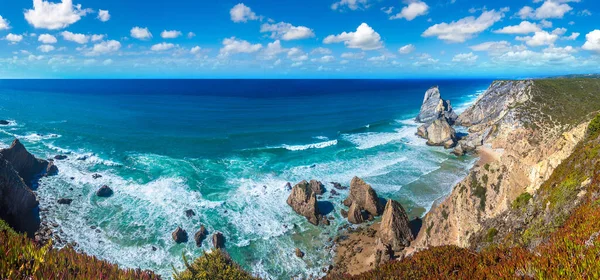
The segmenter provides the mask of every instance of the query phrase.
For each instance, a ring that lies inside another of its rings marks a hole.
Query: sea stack
[[[320,216],[318,208],[316,195],[313,191],[310,184],[305,180],[304,180],[293,187],[290,195],[287,200],[287,204],[291,206],[294,211],[300,215],[306,217],[309,222],[315,225],[319,225],[319,218]]]
[[[351,182],[350,191],[348,198],[344,201],[344,205],[350,207],[354,204],[356,204],[356,207],[360,207],[374,217],[376,216],[380,216],[383,210],[383,207],[374,189],[368,184],[358,177],[354,177]],[[349,217],[351,214],[349,212]]]
[[[409,246],[411,242],[414,238],[410,229],[408,216],[400,203],[390,199],[387,202],[379,230],[377,234],[383,244],[389,245],[393,251],[398,252]]]
[[[439,118],[425,128],[426,133],[424,138],[428,140],[427,144],[431,146],[442,146],[448,149],[453,148],[457,142],[456,133],[445,118]]]
[[[424,100],[419,114],[416,119],[417,122],[427,124],[432,123],[436,120],[443,117],[447,120],[452,126],[458,117],[458,115],[454,112],[449,100],[443,100],[440,93],[439,88],[436,86],[429,89],[425,94]]]

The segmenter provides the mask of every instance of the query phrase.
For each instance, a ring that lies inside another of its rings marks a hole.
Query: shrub
[[[184,254],[183,256],[183,260],[186,267],[186,270],[180,273],[174,268],[173,278],[176,280],[225,280],[233,279],[240,280],[252,280],[257,279],[245,271],[237,264],[224,252],[218,249],[211,252],[205,252],[204,255],[198,258],[191,264],[188,261]]]
[[[498,234],[498,230],[496,228],[492,228],[488,230],[486,237],[486,241],[490,243],[494,241],[494,237]]]
[[[531,193],[525,192],[515,199],[515,201],[513,201],[512,206],[513,209],[520,209],[526,207],[530,200],[530,199],[534,197],[530,194]]]

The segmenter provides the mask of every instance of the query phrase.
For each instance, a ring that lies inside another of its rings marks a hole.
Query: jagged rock
[[[57,167],[54,163],[53,161],[49,161],[46,170],[46,176],[52,176],[57,175],[59,171]]]
[[[353,224],[360,224],[364,222],[364,220],[361,207],[356,203],[353,203],[350,207],[349,211],[348,212],[348,221]]]
[[[31,237],[40,228],[40,222],[38,210],[38,202],[36,196],[24,182],[12,165],[5,159],[2,153],[0,153],[0,217],[16,230],[20,232],[26,232]]]
[[[419,127],[417,131],[417,135],[421,137],[422,138],[427,139],[427,127],[429,126],[428,124],[424,124]]]
[[[453,124],[459,116],[454,112],[452,107],[450,101],[442,99],[440,93],[439,89],[437,86],[429,89],[425,94],[424,100],[419,114],[416,119],[417,122],[424,123],[431,123],[440,118],[443,117],[450,123]]]
[[[452,152],[454,155],[458,156],[462,156],[466,154],[465,150],[464,150],[462,145],[460,143],[456,145]]]
[[[57,202],[58,204],[65,205],[70,205],[72,203],[73,199],[64,198],[60,198]]]
[[[326,216],[322,216],[321,223],[327,226],[331,225],[330,224],[330,221]]]
[[[96,194],[98,197],[102,197],[106,198],[112,196],[114,192],[113,191],[111,188],[105,185],[104,184],[96,193]]]
[[[394,253],[390,245],[386,244],[385,244],[378,238],[376,242],[375,251],[375,267],[377,267],[388,262],[392,260],[394,256]]]
[[[93,174],[92,177],[93,179],[97,179],[102,177],[102,175],[95,173],[97,174]]]
[[[0,150],[0,154],[4,155],[4,159],[9,162],[23,180],[27,186],[31,188],[34,184],[34,180],[38,179],[40,176],[45,174],[48,165],[48,161],[36,158],[26,150],[26,148],[22,145],[18,139],[15,139],[9,148],[7,149]]]
[[[347,218],[348,216],[348,212],[346,210],[342,209],[341,208],[340,213],[343,218]]]
[[[312,180],[309,182],[311,190],[317,195],[323,195],[325,191],[324,188],[323,184],[319,181],[315,180]]]
[[[215,249],[221,249],[225,247],[225,238],[221,232],[216,232],[215,234],[214,232],[212,239],[213,245]]]
[[[373,216],[377,216],[381,215],[383,208],[375,191],[371,186],[366,183],[361,179],[357,177],[354,177],[351,182],[350,191],[348,198],[344,201],[344,205],[349,207],[355,204],[359,207],[366,211]]]
[[[0,125],[8,125],[11,123],[5,120],[0,120]]]
[[[315,225],[319,225],[319,212],[317,202],[316,194],[312,190],[308,182],[304,180],[293,187],[290,195],[287,200],[287,204],[291,206],[294,211],[300,215],[306,217],[309,222]]]
[[[456,133],[445,118],[439,118],[427,127],[427,137],[428,141],[427,144],[433,146],[443,146],[448,149],[454,147],[456,144]]]
[[[285,190],[287,191],[291,191],[292,190],[292,186],[290,182],[287,182],[285,186]]]
[[[296,248],[295,253],[295,255],[299,258],[303,258],[305,254],[304,252],[303,252],[298,248]]]
[[[56,155],[54,158],[54,159],[59,160],[64,160],[68,158],[66,155]]]
[[[187,232],[180,227],[176,227],[178,228],[173,232],[172,233],[172,237],[175,242],[179,244],[180,243],[184,243],[188,241],[188,237]]]
[[[408,216],[402,206],[397,202],[390,199],[386,205],[379,230],[377,234],[383,243],[390,246],[392,250],[397,252],[402,250],[406,247],[410,245],[410,243],[414,238],[410,229]]]
[[[198,232],[195,233],[194,237],[197,247],[201,247],[201,245],[203,241],[207,236],[208,233],[204,225],[202,225]]]
[[[187,218],[190,218],[196,215],[194,211],[191,209],[187,209],[189,210],[185,210],[185,214]]]

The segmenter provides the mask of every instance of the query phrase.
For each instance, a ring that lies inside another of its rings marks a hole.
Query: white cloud
[[[14,33],[10,33],[4,38],[9,41],[13,43],[17,43],[21,41],[22,41],[23,37],[22,35],[12,34]]]
[[[108,41],[104,41],[100,43],[94,45],[91,51],[88,52],[87,55],[92,56],[94,56],[108,54],[118,51],[121,47],[121,43],[118,41],[114,40],[110,40]]]
[[[82,16],[84,16],[90,11],[87,9],[82,9],[81,4],[73,5],[72,0],[63,0],[59,3],[48,2],[41,0],[33,0],[33,9],[29,9],[25,11],[24,16],[28,23],[36,28],[41,28],[53,30],[65,28],[70,25],[80,20]]]
[[[113,60],[111,59],[107,59],[103,61],[103,65],[107,66],[112,64],[113,62]]]
[[[379,49],[383,47],[383,43],[381,40],[381,36],[376,32],[368,25],[366,23],[362,23],[357,29],[356,32],[344,32],[338,35],[329,35],[322,41],[326,44],[337,43],[343,42],[349,48],[357,48],[363,50],[374,50]]]
[[[294,26],[288,23],[280,22],[275,24],[266,23],[261,26],[261,33],[271,32],[271,38],[276,39],[281,39],[286,41],[310,38],[315,36],[313,30],[307,27],[303,26]]]
[[[28,58],[29,61],[36,61],[36,60],[38,61],[43,59],[45,57],[41,55],[37,56],[33,55],[29,55]]]
[[[580,35],[580,33],[576,32],[572,32],[572,34],[570,36],[564,37],[561,39],[568,40],[576,40]]]
[[[61,34],[64,40],[75,42],[80,44],[84,44],[88,43],[89,39],[89,36],[82,34],[73,33],[68,31],[65,31],[61,33]]]
[[[258,51],[262,48],[262,44],[252,44],[247,41],[238,39],[234,37],[230,37],[232,38],[227,38],[223,40],[223,46],[220,50],[220,56],[226,56],[234,54],[243,53],[254,53]]]
[[[430,55],[426,53],[424,53],[415,59],[418,59],[412,64],[417,67],[422,67],[431,66],[437,64],[439,61],[439,59],[435,59]]]
[[[530,21],[522,21],[519,25],[509,26],[507,26],[499,30],[494,31],[494,33],[505,34],[527,34],[536,32],[541,31],[541,29],[537,24],[529,22]]]
[[[460,20],[449,23],[444,23],[436,24],[428,28],[422,35],[424,37],[430,37],[434,36],[444,41],[454,43],[463,42],[484,31],[503,18],[504,14],[502,11],[497,12],[494,10],[484,12],[477,18],[472,16],[460,19]]]
[[[409,5],[407,6],[402,8],[402,9],[399,13],[395,15],[390,17],[390,19],[399,19],[403,18],[407,20],[407,21],[411,21],[417,17],[420,16],[425,15],[428,13],[429,7],[426,3],[419,0],[408,0],[407,4]]]
[[[303,62],[301,61],[299,62],[295,62],[290,66],[293,67],[299,67],[303,65]]]
[[[534,47],[548,45],[552,45],[559,37],[560,36],[556,34],[552,34],[546,31],[542,31],[538,32],[535,32],[534,36],[520,37],[515,38],[520,41],[525,41],[527,45]]]
[[[600,30],[594,30],[586,35],[586,41],[585,43],[582,47],[582,49],[595,52],[600,53]]]
[[[97,17],[100,21],[104,22],[108,22],[106,21],[110,20],[111,16],[108,10],[101,10],[101,8],[98,12],[98,16]]]
[[[0,30],[6,30],[10,29],[10,23],[7,19],[3,18],[0,14]]]
[[[191,48],[190,53],[192,54],[196,54],[200,53],[201,49],[202,48],[198,46],[194,46],[196,47]]]
[[[197,35],[193,32],[189,32],[187,35],[187,38],[191,39],[192,38],[196,36]]]
[[[288,58],[289,58],[294,61],[303,61],[308,60],[308,55],[303,51],[299,48],[291,48],[288,52],[287,54]]]
[[[38,36],[38,41],[41,42],[45,44],[52,44],[57,43],[57,40],[55,36],[48,34],[42,34]]]
[[[238,23],[241,22],[246,22],[249,20],[258,20],[259,18],[250,8],[242,3],[240,3],[236,5],[230,10],[231,21]]]
[[[335,59],[334,57],[330,55],[326,55],[319,58],[314,59],[310,60],[313,62],[328,63],[335,61]]]
[[[56,49],[55,48],[54,46],[45,44],[46,45],[40,45],[37,49],[42,52],[47,53]]]
[[[179,31],[175,30],[170,31],[164,30],[165,31],[161,32],[161,37],[165,39],[171,39],[176,38],[182,35],[183,34]]]
[[[479,57],[471,52],[469,53],[461,53],[454,56],[452,60],[453,62],[468,63],[473,63],[477,61],[478,58]]]
[[[544,19],[540,21],[540,24],[542,28],[552,28],[553,24],[553,23],[545,19]]]
[[[322,47],[320,47],[313,49],[311,52],[311,54],[318,54],[325,55],[332,54],[332,51],[330,49]]]
[[[342,9],[346,7],[351,10],[363,9],[369,7],[368,0],[341,0],[331,5],[331,9],[335,10]]]
[[[561,18],[568,12],[574,9],[565,2],[579,2],[577,1],[551,0],[546,0],[541,6],[536,9],[528,6],[523,7],[517,14],[523,19],[529,18],[536,19]]]
[[[137,27],[132,28],[130,32],[130,36],[137,39],[142,40],[147,40],[153,37],[152,36],[152,35],[148,29],[149,28],[143,28],[139,27],[135,26]]]
[[[409,54],[415,51],[416,47],[414,45],[410,44],[408,45],[406,45],[398,49],[398,52],[401,54]]]
[[[91,36],[91,41],[94,42],[100,41],[104,39],[105,35],[92,34],[94,35]]]
[[[265,57],[265,59],[269,60],[277,58],[276,57],[276,56],[282,53],[288,52],[288,50],[282,47],[281,44],[280,39],[275,41],[266,45],[268,46],[264,49],[263,53]]]
[[[341,56],[342,58],[351,59],[362,59],[367,55],[363,52],[358,53],[350,52],[345,52],[347,53],[342,53]]]
[[[165,51],[171,49],[175,47],[175,45],[171,43],[167,43],[163,42],[163,43],[156,44],[152,46],[151,45],[151,50],[154,51]]]

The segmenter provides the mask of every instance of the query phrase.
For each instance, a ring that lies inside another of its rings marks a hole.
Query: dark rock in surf
[[[59,160],[64,160],[68,158],[66,155],[56,155],[54,158],[54,159]]]
[[[176,227],[178,228],[173,232],[172,233],[172,237],[175,242],[179,244],[182,243],[184,243],[188,241],[188,237],[187,232],[180,227]]]
[[[213,246],[216,249],[223,249],[225,246],[225,242],[226,242],[225,238],[221,232],[217,232],[215,233],[214,233],[212,238]]]
[[[57,175],[59,171],[57,167],[54,163],[53,161],[49,161],[46,170],[46,176],[52,176]]]
[[[94,179],[98,179],[102,177],[102,175],[95,173],[97,174],[93,174],[92,177]]]
[[[296,247],[295,252],[296,257],[301,258],[303,258],[305,255],[304,251],[303,253],[298,247],[297,249]]]
[[[185,214],[187,218],[190,218],[196,215],[194,211],[191,209],[187,209],[189,210],[185,210]]]
[[[57,203],[63,205],[70,205],[72,203],[73,199],[63,198],[62,198],[58,200]]]
[[[194,237],[197,247],[201,247],[202,243],[205,239],[207,236],[208,232],[204,226],[203,224],[200,229],[195,233]]]
[[[97,196],[100,197],[106,198],[112,196],[114,192],[113,191],[111,188],[105,185],[101,187],[96,193]]]
[[[5,120],[0,120],[0,125],[8,125],[11,123]]]

